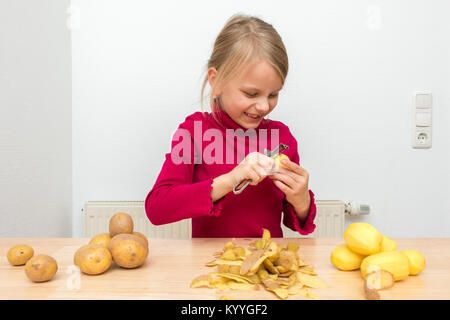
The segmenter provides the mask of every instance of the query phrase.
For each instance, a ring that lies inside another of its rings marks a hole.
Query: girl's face
[[[238,124],[247,129],[253,129],[257,127],[265,116],[269,114],[276,106],[278,99],[278,94],[283,86],[281,78],[275,69],[263,59],[250,67],[238,78],[233,79],[221,88],[217,88],[216,94],[219,98],[219,104],[224,111]],[[208,70],[208,78],[211,85],[214,81],[217,71],[214,67]]]

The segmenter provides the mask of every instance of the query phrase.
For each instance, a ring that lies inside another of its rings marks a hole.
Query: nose
[[[268,100],[263,98],[264,99],[261,99],[257,102],[255,107],[259,114],[260,113],[264,113],[268,112],[270,108],[269,106],[269,102]]]

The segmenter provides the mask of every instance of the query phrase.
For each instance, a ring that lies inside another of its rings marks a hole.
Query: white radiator
[[[314,221],[316,228],[314,232],[306,236],[301,235],[297,232],[293,231],[282,224],[283,236],[286,238],[342,238],[343,236],[345,224],[345,204],[343,201],[333,200],[315,200],[317,211],[316,217]]]
[[[85,237],[91,237],[97,234],[109,232],[109,220],[116,212],[125,212],[131,215],[135,225],[134,230],[142,233],[151,238],[191,238],[191,219],[188,219],[165,225],[155,226],[150,222],[146,215],[144,205],[144,201],[87,201],[84,207],[84,231]],[[293,231],[282,225],[283,233],[285,238],[301,237],[306,238],[338,238],[342,237],[344,232],[345,212],[345,205],[343,201],[329,200],[316,200],[317,214],[315,220],[316,230],[307,236],[303,236]]]

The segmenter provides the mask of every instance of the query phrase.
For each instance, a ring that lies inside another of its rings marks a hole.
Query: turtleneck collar
[[[214,99],[214,103],[211,115],[213,116],[213,121],[214,121],[221,127],[225,129],[232,129],[236,130],[237,129],[247,130],[249,129],[242,126],[236,122],[224,111],[218,103],[216,99]],[[262,119],[258,126],[253,129],[257,130],[262,129],[267,129],[268,127],[269,120],[265,119]]]

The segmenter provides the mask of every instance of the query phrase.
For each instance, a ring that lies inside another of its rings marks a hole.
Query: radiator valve
[[[359,204],[358,202],[354,201],[350,201],[345,204],[345,213],[351,216],[362,215],[366,215],[370,214],[370,206],[365,204]]]

